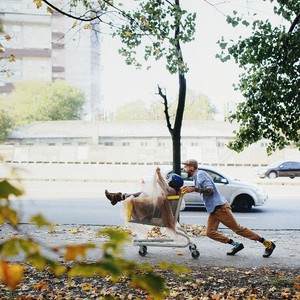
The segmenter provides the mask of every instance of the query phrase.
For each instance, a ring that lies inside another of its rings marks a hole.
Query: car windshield
[[[203,168],[200,167],[199,169],[204,171],[210,175],[215,183],[221,183],[228,182],[228,180],[224,177],[218,173],[212,170],[210,170]],[[193,180],[192,177],[187,177],[187,173],[182,170],[181,175],[184,180],[191,181]]]
[[[282,160],[281,162],[276,162],[269,165],[268,164],[268,168],[274,168],[279,166],[284,163],[282,162]]]

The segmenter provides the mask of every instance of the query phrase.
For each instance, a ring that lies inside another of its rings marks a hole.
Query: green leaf
[[[10,195],[19,196],[23,194],[23,191],[17,188],[12,185],[5,179],[0,181],[0,198],[8,199]]]
[[[0,245],[0,251],[3,256],[7,257],[14,256],[19,254],[19,240],[14,238],[13,238],[11,239],[10,239],[1,244]]]
[[[38,228],[40,228],[44,226],[51,226],[52,224],[46,220],[44,216],[42,214],[38,214],[30,218],[30,222],[35,223]]]

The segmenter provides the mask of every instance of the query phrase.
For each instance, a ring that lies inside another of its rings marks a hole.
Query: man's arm
[[[183,193],[186,193],[197,192],[201,194],[203,194],[210,195],[214,193],[214,190],[211,188],[197,188],[193,186],[186,186],[181,189],[182,194]]]

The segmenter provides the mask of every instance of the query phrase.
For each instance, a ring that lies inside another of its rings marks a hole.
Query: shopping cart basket
[[[133,244],[140,247],[138,252],[140,256],[144,256],[148,253],[147,248],[148,246],[155,247],[165,247],[180,248],[189,247],[189,249],[193,258],[197,259],[200,255],[196,245],[192,243],[186,231],[178,225],[176,225],[175,232],[174,234],[184,237],[184,241],[180,242],[172,238],[156,238],[138,239],[134,239]],[[153,214],[149,217],[144,218],[142,221],[133,218],[133,207],[132,202],[127,202],[126,212],[127,216],[127,221],[130,223],[134,223],[154,226],[165,227],[164,223],[158,208],[155,208]],[[173,215],[175,222],[177,221],[179,216],[181,204],[183,200],[183,195],[179,196],[168,196],[167,199],[171,206]],[[153,198],[142,198],[137,201],[153,201]]]

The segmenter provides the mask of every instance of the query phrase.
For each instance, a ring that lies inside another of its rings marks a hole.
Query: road
[[[25,183],[26,194],[21,199],[12,201],[13,205],[17,208],[21,216],[21,222],[28,223],[31,216],[38,213],[42,213],[50,222],[61,224],[109,225],[119,225],[124,224],[122,217],[122,205],[111,206],[109,202],[104,196],[104,192],[105,188],[114,191],[136,191],[137,187],[135,184],[125,183],[74,182],[34,181],[29,181]],[[300,213],[299,185],[292,188],[286,186],[274,187],[266,187],[269,197],[267,205],[255,208],[249,213],[235,213],[237,220],[243,225],[252,229],[277,230],[300,230],[300,221],[299,217]],[[181,212],[180,219],[180,223],[206,225],[207,213],[203,210],[189,210]]]

